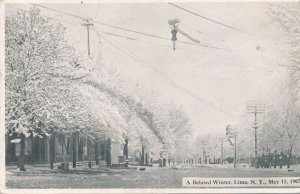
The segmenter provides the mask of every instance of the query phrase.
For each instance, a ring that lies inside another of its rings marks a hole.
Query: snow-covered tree
[[[42,137],[43,134],[48,134],[54,132],[64,133],[78,131],[83,131],[84,128],[92,128],[88,125],[94,124],[90,120],[90,112],[86,107],[77,86],[74,84],[76,80],[80,79],[88,74],[94,61],[77,55],[74,49],[68,42],[65,37],[65,29],[61,24],[53,23],[50,19],[40,15],[40,10],[33,7],[28,11],[19,11],[15,14],[6,17],[6,25],[5,29],[6,41],[6,59],[5,63],[6,71],[6,97],[5,101],[6,105],[6,131],[9,135],[16,134],[21,138],[23,143],[25,138],[31,135]],[[21,150],[22,156],[25,144],[21,143]]]
[[[190,134],[190,126],[189,119],[181,108],[176,107],[176,105],[172,103],[168,103],[160,102],[157,97],[159,93],[152,91],[145,91],[142,87],[137,87],[136,98],[138,103],[137,110],[142,118],[148,125],[152,131],[158,138],[162,146],[161,152],[165,157],[174,158],[179,158],[180,151],[186,150],[182,147],[186,146],[186,143]]]
[[[300,59],[299,54],[300,48],[299,44],[300,36],[300,16],[299,11],[300,5],[297,2],[275,3],[269,5],[270,15],[274,23],[278,25],[278,30],[282,31],[283,36],[281,37],[285,45],[282,46],[283,50],[281,53],[281,61],[279,65],[289,70],[289,75],[288,86],[287,88],[291,90],[295,90],[299,92],[300,86]]]
[[[263,124],[263,128],[261,132],[262,141],[261,142],[261,146],[266,147],[274,147],[274,149],[278,150],[282,149],[287,152],[289,164],[292,155],[296,147],[299,140],[300,130],[300,104],[298,99],[289,95],[283,97],[268,113],[265,117]]]
[[[44,134],[48,135],[54,132],[63,133],[80,132],[95,140],[112,138],[121,142],[130,139],[133,145],[138,143],[142,149],[146,148],[158,154],[162,150],[167,151],[170,155],[174,153],[189,128],[188,120],[182,110],[176,108],[163,106],[154,98],[153,94],[143,93],[136,96],[131,95],[126,91],[122,77],[115,69],[108,65],[102,63],[99,55],[92,59],[79,55],[74,48],[70,45],[65,37],[65,29],[61,24],[53,23],[50,19],[40,15],[40,10],[34,7],[27,11],[20,11],[16,14],[7,16],[5,29],[6,39],[6,133],[19,135],[24,143],[25,137],[38,135],[41,139]]]
[[[5,44],[6,48],[5,52],[6,56],[5,66],[6,72],[6,80],[5,84],[6,88],[6,133],[12,134],[17,133],[24,143],[24,137],[32,135],[48,134],[51,127],[58,127],[63,128],[65,121],[62,116],[68,117],[73,111],[62,111],[67,106],[72,107],[76,112],[81,108],[74,106],[76,104],[76,93],[74,96],[70,82],[62,77],[62,75],[70,74],[76,70],[73,59],[74,50],[68,44],[64,36],[64,27],[59,24],[54,24],[47,18],[41,16],[37,8],[32,8],[28,11],[18,11],[16,14],[6,17],[5,30],[6,39]],[[21,146],[21,156],[24,151],[24,146]],[[70,113],[65,116],[65,112]],[[21,167],[22,171],[25,168]]]
[[[110,101],[111,105],[115,107],[122,118],[123,124],[119,131],[118,130],[119,138],[118,138],[122,143],[121,136],[123,137],[123,141],[128,140],[134,145],[136,145],[141,148],[153,145],[159,146],[158,137],[154,134],[149,125],[140,114],[141,110],[139,109],[141,108],[138,102],[126,93],[119,89],[121,88],[116,86],[123,82],[118,79],[114,81],[117,77],[112,78],[108,77],[104,80],[110,80],[108,85],[103,79],[98,79],[102,74],[101,72],[108,72],[103,70],[96,75],[98,76],[89,76],[83,79],[83,83],[87,86],[92,86],[96,90],[105,94],[107,98]],[[115,122],[116,123],[120,122],[117,119]]]

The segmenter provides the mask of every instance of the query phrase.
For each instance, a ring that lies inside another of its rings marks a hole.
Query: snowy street
[[[167,167],[162,168],[156,167],[147,167],[145,171],[118,169],[107,171],[103,169],[99,169],[91,168],[93,169],[72,170],[68,172],[64,172],[57,170],[50,170],[48,167],[31,169],[29,166],[27,172],[21,172],[12,168],[6,172],[6,184],[7,188],[16,188],[14,187],[23,188],[137,188],[137,186],[140,188],[182,188],[182,178],[185,177],[289,177],[300,177],[300,168],[294,167],[295,171],[289,173],[286,168],[280,169],[255,169],[250,167],[233,169],[229,167],[225,168],[192,166],[186,166],[184,167],[175,168]]]

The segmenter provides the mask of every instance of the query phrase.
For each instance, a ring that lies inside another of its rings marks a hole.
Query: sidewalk
[[[140,171],[142,168],[146,171],[160,171],[177,170],[181,170],[193,168],[211,168],[230,169],[234,169],[232,164],[223,164],[225,165],[217,164],[211,164],[199,165],[201,164],[193,165],[180,165],[161,167],[155,166],[151,167],[143,166],[137,166],[119,167],[107,167],[104,163],[99,165],[94,165],[90,168],[88,167],[88,163],[85,161],[81,162],[77,162],[76,168],[72,168],[72,163],[70,162],[68,171],[58,169],[58,166],[62,163],[54,163],[54,169],[50,169],[50,164],[29,164],[25,165],[26,171],[20,171],[16,165],[10,166],[6,166],[6,175],[13,174],[28,174],[26,175],[35,174],[52,174],[56,173],[71,174],[71,173],[76,174],[94,174],[109,173],[113,173],[133,171]],[[277,165],[277,168],[257,168],[252,167],[242,164],[237,164],[236,170],[248,170],[250,169],[260,171],[268,171],[289,172],[300,173],[300,164],[295,165],[291,165],[289,170],[285,165],[280,169]]]
[[[123,167],[121,168],[116,167],[112,168],[102,164],[98,165],[94,165],[90,168],[88,167],[88,163],[85,161],[82,162],[77,162],[76,167],[77,168],[72,168],[72,162],[69,162],[69,170],[64,170],[58,169],[58,166],[62,163],[54,163],[54,168],[50,170],[50,164],[26,164],[25,167],[26,171],[20,171],[17,167],[16,165],[12,166],[6,166],[6,174],[38,174],[57,173],[66,173],[83,174],[87,174],[106,173],[110,173],[124,171],[131,171],[136,170],[139,168],[135,166],[130,166],[126,168]]]

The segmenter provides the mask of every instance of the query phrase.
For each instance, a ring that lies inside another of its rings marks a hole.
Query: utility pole
[[[89,21],[91,20],[87,19],[86,20],[85,19],[86,23],[83,23],[82,26],[85,26],[87,29],[87,42],[88,54],[89,58],[91,58],[90,55],[90,45],[89,30],[90,26],[91,26],[95,25]]]
[[[254,122],[253,126],[254,130],[254,135],[255,151],[255,163],[257,163],[257,148],[258,150],[257,141],[257,129],[259,128],[257,120],[257,114],[264,113],[265,111],[265,104],[261,103],[259,103],[256,101],[248,101],[247,107],[247,112],[250,113],[254,114]]]

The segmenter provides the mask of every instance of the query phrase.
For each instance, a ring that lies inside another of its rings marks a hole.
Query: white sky
[[[147,88],[160,91],[162,100],[170,100],[183,107],[192,120],[194,134],[201,134],[209,132],[225,133],[225,125],[235,123],[245,127],[251,127],[253,116],[245,113],[246,100],[260,100],[268,104],[277,94],[280,85],[286,77],[284,72],[277,66],[286,47],[284,43],[284,35],[275,24],[271,22],[267,3],[178,3],[176,4],[207,17],[250,33],[254,35],[242,33],[211,22],[171,6],[166,3],[142,3],[134,4],[107,3],[103,4],[42,4],[48,7],[81,16],[91,18],[97,21],[167,38],[171,37],[171,31],[167,21],[173,18],[180,18],[180,28],[199,40],[202,44],[225,48],[232,50],[232,52],[176,43],[177,51],[172,51],[172,42],[123,31],[95,24],[95,28],[100,31],[105,31],[146,41],[140,42],[106,35],[105,37],[110,38],[123,49],[128,49],[144,61],[158,69],[164,74],[205,101],[213,103],[213,108],[195,100],[184,92],[177,89],[163,79],[159,74],[148,67],[137,63],[122,53],[105,40],[101,39],[103,60],[108,64],[116,67],[131,83],[140,82]],[[65,22],[68,37],[82,53],[86,55],[86,29],[79,24],[84,23],[79,19],[57,13],[41,8],[41,14],[56,18]],[[99,39],[92,30],[91,35],[91,49],[92,55],[99,51],[95,46]],[[7,11],[11,11],[17,8],[27,9],[32,5],[18,5],[13,8],[7,5]],[[178,33],[178,40],[190,42],[187,38]],[[220,112],[216,107],[231,113],[231,115]]]

